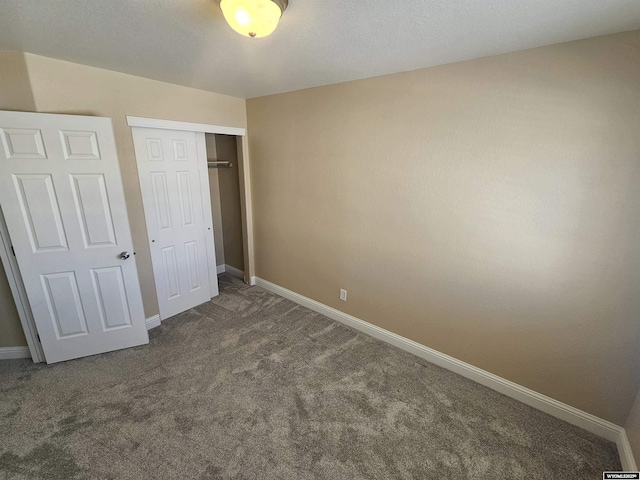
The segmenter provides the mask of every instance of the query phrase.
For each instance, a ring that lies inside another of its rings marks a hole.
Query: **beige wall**
[[[32,111],[35,107],[27,67],[23,53],[0,51],[0,110]]]
[[[4,347],[21,346],[26,346],[27,344],[20,321],[18,314],[4,270],[0,264],[0,348]]]
[[[223,266],[225,263],[225,258],[223,226],[221,206],[219,180],[219,170],[214,168],[209,168],[208,171],[210,190],[210,196],[213,224],[216,260],[217,266]],[[206,133],[205,137],[208,161],[215,162],[217,158],[215,135]]]
[[[246,127],[246,107],[245,100],[77,64],[29,54],[25,55],[37,111],[48,113],[66,113],[112,117],[115,134],[136,255],[146,317],[158,314],[158,308],[134,151],[130,127],[126,123],[126,115],[240,127]]]
[[[628,438],[636,461],[640,461],[640,392],[639,392],[628,418],[625,427]]]
[[[30,85],[28,73],[24,57],[21,53],[7,52],[0,51],[0,110],[33,111],[35,107]],[[0,264],[0,347],[23,346],[27,344],[4,270]]]
[[[248,100],[257,276],[265,279],[618,424],[624,424],[640,385],[640,294],[640,157],[640,32],[636,31],[393,75]],[[338,301],[339,288],[348,289],[348,303]]]
[[[223,135],[215,135],[217,156],[220,161],[231,161],[233,165],[230,169],[226,168],[218,169],[220,201],[224,241],[224,255],[225,263],[242,271],[244,271],[242,225],[239,178],[239,161],[235,136]]]

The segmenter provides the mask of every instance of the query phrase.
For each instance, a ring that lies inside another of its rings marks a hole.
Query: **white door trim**
[[[131,127],[135,127],[154,128],[168,130],[174,130],[207,133],[213,133],[238,136],[246,136],[246,129],[242,128],[196,123],[157,119],[131,116],[126,116],[127,124]]]
[[[253,231],[253,218],[251,188],[251,177],[249,147],[248,137],[246,135],[236,138],[238,157],[239,169],[240,191],[243,243],[244,283],[252,285],[251,280],[255,274],[254,238]]]
[[[0,211],[0,256],[15,303],[31,357],[35,363],[40,363],[45,361],[44,353],[38,338],[37,330],[27,298],[26,292],[17,262],[16,258],[11,251],[12,244],[1,208]],[[5,358],[23,358],[21,357],[9,357],[0,355],[0,359]],[[24,349],[28,347],[10,347],[14,348]]]
[[[255,274],[255,265],[253,231],[253,216],[251,194],[251,176],[248,137],[245,128],[177,121],[131,116],[126,116],[127,124],[132,127],[155,128],[165,130],[173,130],[232,135],[237,137],[237,145],[239,169],[243,237],[244,277],[245,283],[253,285],[252,280]]]

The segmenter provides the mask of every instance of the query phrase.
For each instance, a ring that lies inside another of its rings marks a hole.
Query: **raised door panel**
[[[104,331],[123,328],[130,327],[132,323],[128,307],[128,301],[121,267],[117,266],[92,269],[92,274],[93,286],[101,320]]]
[[[74,272],[61,272],[41,276],[42,285],[44,292],[50,317],[50,321],[53,325],[58,340],[88,334],[89,332],[83,306],[81,300],[76,277]]]
[[[27,174],[23,175],[12,175],[22,218],[33,252],[57,251],[66,251],[68,247],[67,241],[52,177],[50,174]]]
[[[72,174],[70,177],[78,220],[81,230],[85,247],[94,247],[113,246],[117,244],[107,190],[103,174]]]
[[[187,273],[187,278],[189,291],[192,292],[202,288],[202,281],[200,273],[201,267],[199,252],[199,246],[197,241],[191,241],[184,244]]]
[[[154,202],[153,209],[155,213],[158,231],[169,230],[172,228],[172,221],[170,203],[170,197],[168,189],[167,181],[165,172],[152,172],[150,175]]]
[[[17,159],[46,159],[47,157],[42,136],[41,130],[37,129],[13,128],[0,129],[0,135],[6,158],[10,160]]]
[[[176,256],[175,246],[171,245],[172,246],[165,247],[161,249],[163,272],[164,270],[165,284],[167,295],[167,300],[170,300],[180,296],[181,293],[177,259]]]
[[[173,152],[173,157],[175,161],[181,162],[185,162],[189,160],[188,151],[188,146],[186,140],[178,140],[174,139],[172,142]]]
[[[152,161],[163,161],[164,159],[162,145],[162,140],[155,138],[146,138],[146,147],[147,160]]]
[[[101,157],[96,132],[88,131],[60,131],[62,146],[65,160],[99,160]]]
[[[180,205],[180,209],[182,226],[185,227],[194,225],[195,221],[194,216],[194,205],[193,194],[191,186],[191,177],[190,172],[185,171],[176,172],[178,192],[178,198]]]

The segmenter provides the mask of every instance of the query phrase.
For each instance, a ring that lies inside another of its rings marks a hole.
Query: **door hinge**
[[[13,246],[9,247],[11,248],[11,251],[14,257],[15,257],[15,251]]]
[[[36,334],[38,340],[41,344],[40,335],[39,334]]]

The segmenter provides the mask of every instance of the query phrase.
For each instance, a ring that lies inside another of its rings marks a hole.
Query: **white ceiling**
[[[244,38],[226,26],[216,0],[0,0],[0,50],[19,50],[230,95],[247,98],[369,77],[622,31],[640,29],[640,0],[292,0],[273,36],[261,39]]]

